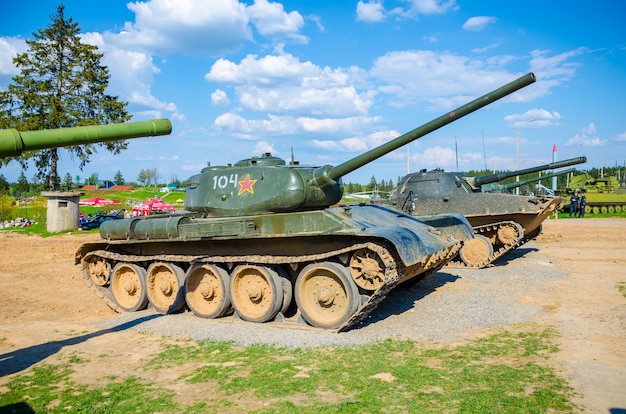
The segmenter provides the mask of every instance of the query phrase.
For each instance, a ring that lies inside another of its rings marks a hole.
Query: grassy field
[[[59,364],[40,364],[4,382],[0,408],[22,407],[37,413],[78,412],[101,413],[121,412],[146,413],[386,413],[448,412],[477,413],[564,413],[578,410],[571,400],[575,393],[549,362],[550,355],[558,350],[555,344],[555,329],[529,324],[454,346],[425,342],[388,340],[364,346],[305,349],[284,349],[261,345],[246,347],[220,342],[167,340],[160,352],[137,363],[133,376],[103,378],[100,386],[82,384],[72,381],[72,373],[82,365],[94,362],[74,350],[62,350]]]

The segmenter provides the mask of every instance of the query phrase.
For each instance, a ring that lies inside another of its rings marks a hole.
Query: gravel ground
[[[179,338],[208,339],[219,341],[231,341],[246,346],[254,344],[267,344],[289,348],[360,345],[389,338],[419,340],[451,340],[469,338],[476,335],[477,330],[488,328],[499,328],[530,321],[545,310],[531,299],[538,286],[546,287],[544,282],[566,277],[566,273],[562,271],[538,250],[534,242],[529,242],[498,261],[491,267],[479,270],[461,269],[443,269],[432,276],[410,287],[401,287],[394,289],[365,322],[347,332],[336,333],[297,327],[275,327],[273,323],[257,324],[241,321],[231,317],[214,320],[197,319],[191,312],[172,315],[160,315],[151,310],[121,315],[115,319],[96,323],[99,328],[129,329]]]

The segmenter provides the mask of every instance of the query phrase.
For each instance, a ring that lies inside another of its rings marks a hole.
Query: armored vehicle
[[[111,307],[119,311],[132,312],[151,306],[160,313],[175,313],[189,308],[197,317],[216,318],[231,315],[241,320],[259,323],[273,321],[281,326],[302,327],[344,331],[361,322],[397,284],[437,271],[455,255],[463,242],[473,238],[473,231],[466,219],[457,213],[414,217],[386,206],[362,205],[339,205],[343,192],[342,177],[380,157],[535,81],[531,73],[397,138],[336,166],[304,166],[266,154],[225,166],[209,166],[187,180],[184,213],[168,216],[148,216],[106,222],[99,228],[102,241],[81,245],[74,260],[83,266],[86,278]]]
[[[384,202],[415,216],[427,214],[445,214],[458,213],[467,218],[472,226],[476,237],[464,243],[457,256],[448,265],[452,267],[468,267],[481,268],[487,266],[499,257],[540,234],[542,222],[556,209],[562,199],[554,196],[526,196],[500,192],[482,192],[483,187],[515,176],[569,166],[586,162],[586,157],[580,157],[521,170],[474,177],[454,172],[445,172],[439,169],[428,172],[424,170],[404,176],[392,191],[389,199]],[[519,182],[506,185],[509,190],[524,183]]]
[[[585,191],[586,199],[585,213],[589,214],[610,213],[626,211],[626,189],[620,189],[618,180],[614,177],[594,178],[585,173],[571,176],[568,186],[560,193],[564,199],[562,207],[564,211],[569,212],[570,196],[574,191]]]

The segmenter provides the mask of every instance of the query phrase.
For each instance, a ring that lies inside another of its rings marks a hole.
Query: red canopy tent
[[[132,216],[139,216],[137,215],[145,216],[151,214],[168,214],[173,213],[176,211],[174,206],[170,204],[166,203],[160,198],[151,198],[143,202],[132,207]]]
[[[94,198],[82,199],[79,201],[79,205],[84,206],[92,206],[97,207],[113,205],[121,205],[121,203],[116,201],[99,197],[92,197]]]

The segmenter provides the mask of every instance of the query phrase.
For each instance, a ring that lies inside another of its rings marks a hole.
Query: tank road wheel
[[[607,209],[608,213],[614,213],[615,211],[615,207],[611,205],[612,206],[608,206]]]
[[[132,312],[146,308],[148,302],[146,284],[146,271],[142,268],[134,264],[120,263],[114,267],[111,278],[110,290],[117,305],[123,310],[127,312]]]
[[[608,208],[605,206],[601,206],[600,208],[600,212],[602,213],[606,213],[608,212]]]
[[[282,308],[284,295],[281,278],[276,272],[269,268],[261,266],[249,265],[240,265],[235,268],[231,275],[230,286],[231,297],[233,306],[239,316],[246,321],[257,322],[266,322],[272,320]]]
[[[303,268],[297,278],[295,288],[295,299],[303,318],[310,324],[318,328],[331,329],[338,328],[350,318],[357,310],[360,305],[361,299],[358,289],[347,268],[333,262],[312,263]]]
[[[150,302],[157,311],[161,313],[168,314],[179,311],[185,305],[184,296],[184,272],[179,266],[169,263],[157,262],[151,264],[148,268],[146,277],[147,295]]]
[[[109,283],[110,279],[111,271],[111,267],[109,263],[104,258],[98,257],[91,257],[87,260],[86,273],[88,277],[95,285],[100,286],[105,286]]]
[[[521,232],[510,223],[502,226],[498,228],[497,233],[497,238],[500,242],[502,244],[506,246],[514,244],[518,242],[519,238],[518,235],[524,232],[522,230]]]
[[[185,295],[187,304],[195,315],[204,318],[217,318],[222,316],[230,309],[231,303],[231,298],[229,284],[229,276],[226,270],[214,265],[198,263],[188,269],[185,284]]]
[[[372,291],[376,290],[383,285],[385,278],[384,270],[385,266],[379,255],[375,252],[369,249],[364,248],[355,251],[350,260],[350,274],[357,285],[365,290]]]
[[[459,255],[462,261],[467,265],[471,267],[476,267],[485,262],[493,255],[493,245],[485,236],[479,235],[474,235],[474,238],[463,243],[463,247],[459,250]]]
[[[585,208],[585,213],[587,214],[591,214],[592,212],[592,207],[588,205]]]
[[[616,205],[615,208],[615,212],[619,213],[623,211],[621,210],[623,210],[621,205]]]
[[[592,206],[592,210],[593,214],[599,214],[600,212],[600,208],[598,206],[594,206],[593,208]]]

